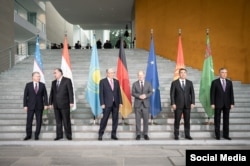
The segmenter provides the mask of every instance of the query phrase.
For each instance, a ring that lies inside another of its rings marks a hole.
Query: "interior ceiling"
[[[55,8],[61,15],[65,19],[70,23],[76,25],[80,25],[84,29],[124,29],[127,24],[130,29],[131,23],[134,17],[134,0],[51,0],[51,2]]]

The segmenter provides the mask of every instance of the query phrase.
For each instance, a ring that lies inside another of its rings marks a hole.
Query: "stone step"
[[[96,125],[89,124],[91,125],[80,125],[82,126],[76,125],[72,125],[72,131],[75,132],[80,132],[78,131],[87,132],[97,132],[99,129],[99,124],[94,124]],[[21,133],[25,132],[27,126],[23,125],[14,125],[10,126],[6,125],[1,125],[0,128],[0,132],[4,133],[5,132],[21,132]],[[173,124],[159,125],[151,125],[150,123],[149,128],[149,132],[159,131],[164,132],[172,132],[174,127]],[[203,124],[199,125],[200,124],[195,124],[190,126],[190,130],[193,132],[204,131],[214,132],[214,125],[207,125]],[[228,127],[233,131],[246,131],[250,128],[250,124],[232,124]],[[136,125],[119,125],[117,129],[118,132],[126,131],[130,131],[132,132],[136,131],[135,126]],[[44,133],[54,131],[56,131],[56,127],[55,125],[51,125],[43,124],[40,130]],[[106,128],[107,132],[112,130],[112,125],[108,124]],[[180,130],[183,131],[184,129],[184,124],[180,125]],[[35,131],[36,127],[34,123],[31,131]],[[141,127],[142,127],[143,130],[143,124]],[[222,124],[221,127],[222,129]]]
[[[0,125],[24,125],[26,124],[26,120],[23,118],[17,118],[17,117],[13,119],[1,119],[0,121]],[[153,122],[159,125],[174,124],[174,118],[157,118],[153,120]],[[250,124],[249,117],[241,117],[239,118],[231,118],[230,120],[230,124]],[[93,123],[93,118],[89,118],[91,119],[71,119],[71,123],[74,125],[84,125]],[[191,124],[204,124],[208,121],[207,118],[203,118],[199,117],[200,118],[191,118],[190,121]],[[133,124],[135,124],[135,119],[125,119],[126,123]],[[54,118],[49,118],[48,123],[51,124],[56,124]],[[123,122],[121,118],[119,119],[119,123],[121,123]],[[112,124],[111,119],[110,121],[109,119],[108,124]],[[99,120],[95,120],[98,122],[99,122]]]
[[[81,139],[96,140],[98,137],[98,132],[77,131],[72,133],[73,140],[74,139]],[[155,132],[152,131],[148,133],[148,134],[151,140],[168,139],[173,139],[173,131],[166,132],[158,131],[160,132],[154,131]],[[4,140],[8,139],[17,140],[22,139],[25,137],[25,133],[8,132],[4,133],[0,132],[0,138]],[[205,139],[212,138],[214,139],[214,132],[203,132],[199,131],[197,132],[193,131],[192,130],[191,135],[194,139],[205,138]],[[246,138],[246,139],[250,138],[250,132],[248,133],[247,133],[243,131],[237,132],[239,131],[230,131],[230,136],[234,139],[241,138]],[[128,132],[124,131],[122,132],[118,132],[117,135],[118,138],[123,140],[128,139],[135,139],[135,132]],[[57,136],[55,132],[47,132],[45,133],[41,132],[39,137],[41,138],[39,139],[53,139]],[[103,137],[104,140],[109,139],[110,141],[110,131],[106,131]],[[180,133],[180,139],[184,138],[184,134],[181,130]]]

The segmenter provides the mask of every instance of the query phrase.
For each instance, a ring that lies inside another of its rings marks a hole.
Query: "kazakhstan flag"
[[[92,49],[91,60],[90,64],[88,81],[87,85],[86,94],[86,99],[88,102],[91,108],[91,110],[94,116],[96,117],[102,113],[102,110],[100,105],[99,94],[99,90],[100,74],[99,62],[98,58],[98,54],[96,45],[95,36],[94,37],[93,45]]]

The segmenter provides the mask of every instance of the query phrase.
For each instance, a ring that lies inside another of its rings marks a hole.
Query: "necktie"
[[[56,86],[58,90],[60,83],[60,82],[61,81],[57,81],[57,82]]]
[[[140,88],[141,86],[141,93],[143,93],[143,87],[144,89],[143,82],[141,80],[140,84],[141,82]]]
[[[38,91],[38,87],[36,82],[35,84],[35,88],[34,88],[36,95]]]
[[[224,78],[222,81],[223,90],[225,91],[226,89],[226,83]]]
[[[114,90],[113,79],[110,79],[110,85],[112,90]]]
[[[181,86],[184,91],[185,88],[184,81],[182,81],[182,85]]]

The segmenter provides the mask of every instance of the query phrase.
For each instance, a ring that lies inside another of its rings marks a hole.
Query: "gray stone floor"
[[[250,144],[242,144],[238,141],[230,141],[222,140],[218,141],[210,140],[196,140],[190,141],[186,140],[172,141],[130,141],[113,141],[109,140],[105,141],[69,141],[65,140],[59,141],[35,141],[32,140],[28,141],[0,141],[0,166],[67,166],[174,166],[185,165],[185,149],[216,149],[220,150],[229,149],[250,149]]]

